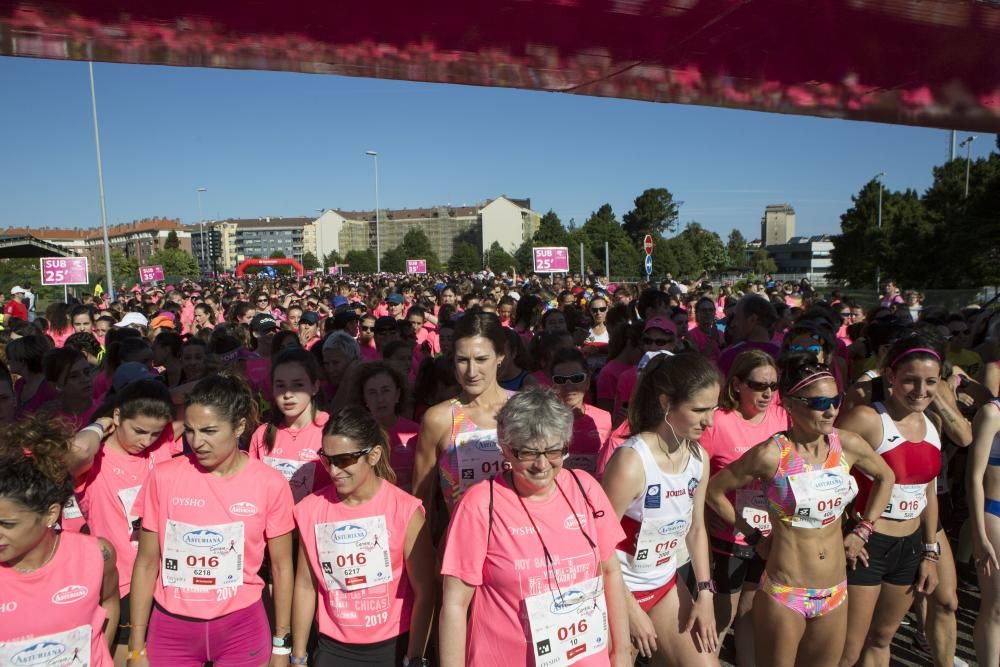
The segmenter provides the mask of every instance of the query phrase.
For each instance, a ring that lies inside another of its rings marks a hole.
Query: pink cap
[[[643,331],[644,332],[654,328],[663,330],[664,331],[668,331],[676,335],[677,333],[677,327],[671,320],[665,317],[654,317],[646,322]]]

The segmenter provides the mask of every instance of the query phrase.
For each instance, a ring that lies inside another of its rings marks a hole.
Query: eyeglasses
[[[372,332],[376,331],[374,326],[363,326],[363,325],[359,327],[361,331]]]
[[[801,402],[811,410],[822,412],[829,410],[831,407],[835,409],[839,408],[843,399],[842,395],[838,395],[831,397],[822,396],[816,397],[787,396],[789,398]]]
[[[839,315],[843,318],[850,318],[851,316],[851,312],[849,311],[843,311],[845,312],[840,312]]]
[[[789,351],[797,353],[808,352],[815,355],[819,355],[823,350],[821,345],[814,345],[804,346],[800,344],[793,344],[789,346]]]
[[[257,303],[265,303],[269,302],[269,299],[266,297],[262,297],[257,299]]]
[[[641,342],[645,345],[650,345],[661,346],[669,345],[674,343],[674,338],[659,338],[643,337]]]
[[[570,375],[553,375],[552,378],[553,382],[558,385],[571,384],[578,384],[584,382],[587,376],[586,373],[583,372]]]
[[[543,456],[551,463],[558,463],[564,459],[568,453],[568,447],[565,446],[559,449],[546,450],[542,451],[529,449],[515,448],[510,448],[513,454],[521,463],[533,463]]]
[[[321,449],[316,453],[321,457],[326,460],[329,465],[342,469],[355,464],[358,460],[372,451],[375,447],[368,447],[364,449],[346,453],[330,455],[326,453]]]
[[[759,382],[750,380],[746,380],[742,382],[753,391],[758,392],[763,392],[766,390],[775,391],[778,387],[778,382],[770,383]]]
[[[590,308],[591,312],[596,313],[603,313],[607,311],[608,307],[604,306],[606,307],[592,307]]]

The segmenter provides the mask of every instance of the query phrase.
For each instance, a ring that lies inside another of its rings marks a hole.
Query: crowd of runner
[[[12,285],[0,328],[0,665],[162,666],[404,665],[719,665],[721,646],[739,667],[889,665],[893,638],[910,612],[928,665],[954,666],[959,575],[974,569],[982,597],[973,635],[980,666],[1000,666],[1000,314],[989,303],[948,311],[888,284],[874,309],[806,284],[750,283],[741,289],[707,283],[609,284],[591,277],[480,274],[215,280],[87,295],[37,311],[30,290]]]

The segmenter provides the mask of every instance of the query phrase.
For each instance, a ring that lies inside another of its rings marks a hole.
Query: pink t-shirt
[[[135,504],[142,519],[143,528],[157,533],[161,554],[161,568],[154,591],[154,600],[168,612],[192,618],[208,620],[247,608],[260,599],[264,584],[258,573],[262,565],[267,540],[287,534],[294,529],[293,502],[289,486],[281,474],[257,460],[248,458],[242,470],[230,477],[219,477],[200,467],[193,457],[182,456],[154,467]],[[164,574],[182,578],[186,585],[165,583]]]
[[[597,378],[597,401],[614,401],[617,385],[620,377],[623,372],[630,368],[629,364],[616,360],[610,360],[600,371]]]
[[[320,464],[318,452],[322,446],[322,431],[329,419],[328,412],[318,411],[314,420],[302,428],[294,429],[282,426],[277,428],[273,447],[268,453],[264,437],[269,425],[263,424],[255,431],[250,440],[249,453],[252,458],[260,460],[281,473],[290,484],[295,502],[330,483],[329,475],[325,466]]]
[[[597,476],[600,478],[614,453],[620,446],[632,436],[629,423],[626,419],[614,429],[603,444],[599,454],[597,468]]]
[[[567,467],[586,471],[592,475],[596,474],[598,458],[601,447],[611,432],[612,428],[610,413],[588,404],[584,404],[584,413],[574,412],[573,434],[569,447],[569,457],[565,463]]]
[[[490,481],[483,481],[470,488],[459,503],[451,519],[441,574],[455,577],[476,588],[467,630],[466,665],[475,667],[533,663],[533,652],[529,644],[530,630],[523,601],[529,597],[550,592],[557,595],[550,571],[554,567],[560,589],[565,591],[576,584],[601,575],[600,563],[614,556],[615,546],[625,535],[603,490],[593,477],[579,470],[576,474],[597,514],[596,518],[569,471],[561,470],[555,480],[564,493],[557,491],[544,500],[523,499],[524,505],[502,475],[493,484],[493,523],[490,531]],[[574,663],[588,667],[610,664],[607,650]],[[551,555],[555,565],[547,568],[542,541]],[[599,549],[593,549],[580,531],[580,524]]]
[[[366,644],[384,641],[408,632],[412,613],[413,594],[405,568],[405,542],[408,525],[417,511],[423,511],[421,501],[391,484],[383,482],[372,499],[358,506],[351,506],[341,502],[333,485],[306,498],[295,507],[294,515],[302,546],[306,551],[317,587],[317,614],[320,633],[343,643]],[[337,581],[352,582],[351,578],[340,577],[336,580],[332,573],[352,566],[359,553],[365,553],[365,563],[356,566],[355,576],[375,577],[387,570],[373,567],[376,560],[382,564],[387,554],[390,563],[391,581],[364,587],[368,582],[353,582],[342,587]],[[320,559],[317,526],[321,526],[320,534],[331,535]],[[337,536],[350,534],[365,535],[358,540]],[[363,552],[358,545],[365,545]]]
[[[129,593],[132,573],[138,547],[138,515],[133,506],[142,487],[154,466],[170,460],[172,456],[182,451],[174,439],[172,426],[169,422],[157,442],[137,456],[120,453],[104,445],[100,447],[92,465],[76,482],[75,490],[81,510],[93,534],[107,539],[116,549],[116,563],[119,574],[119,589],[121,598]]]
[[[375,347],[366,345],[360,345],[360,356],[362,361],[364,362],[381,360],[382,356],[380,352]]]
[[[412,485],[412,476],[417,440],[420,428],[419,424],[403,417],[398,417],[393,428],[388,430],[390,445],[390,464],[397,476],[396,485],[405,491],[410,492]]]
[[[34,572],[22,573],[11,567],[0,567],[0,665],[50,665],[61,659],[66,660],[57,664],[112,667],[113,663],[102,630],[107,612],[100,606],[104,563],[97,537],[65,532],[60,535],[58,545],[52,559]],[[90,661],[83,660],[89,647]]]

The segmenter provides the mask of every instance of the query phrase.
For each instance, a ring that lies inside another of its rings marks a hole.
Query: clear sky
[[[505,89],[438,85],[320,75],[105,64],[95,65],[108,216],[111,224],[152,216],[175,217],[188,224],[199,219],[196,187],[203,187],[204,217],[313,216],[319,208],[371,209],[375,206],[373,165],[365,150],[378,150],[382,208],[472,204],[503,194],[530,198],[535,211],[555,210],[566,224],[571,217],[579,223],[606,201],[620,218],[644,188],[667,187],[681,203],[681,223],[696,220],[725,237],[735,227],[749,239],[759,237],[759,220],[767,203],[792,203],[800,235],[839,232],[839,218],[863,184],[881,170],[890,189],[928,188],[933,166],[947,159],[948,132],[939,130]],[[101,224],[86,63],[0,57],[0,226],[92,227]],[[986,155],[995,144],[992,134],[975,141],[973,155]]]

